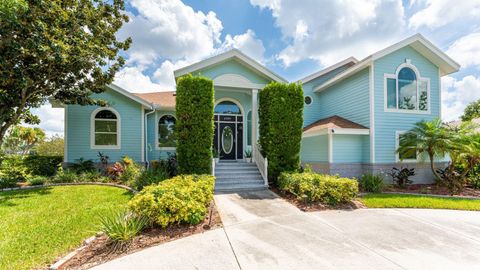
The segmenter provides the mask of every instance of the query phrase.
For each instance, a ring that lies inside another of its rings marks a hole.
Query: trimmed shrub
[[[177,120],[175,129],[177,140],[176,152],[178,163],[178,170],[180,174],[209,174],[211,171],[212,148],[214,127],[213,121],[214,111],[214,93],[212,80],[205,78],[188,75],[179,79],[177,83],[176,100],[176,112]]]
[[[298,169],[300,164],[300,151],[303,121],[303,91],[301,85],[293,83],[287,84],[272,82],[265,87],[259,94],[259,119],[260,141],[262,154],[268,158],[269,179],[275,181],[281,172],[286,171],[294,171]]]
[[[167,227],[168,225],[181,223],[194,224],[200,223],[205,217],[208,211],[208,205],[213,198],[213,194],[215,178],[210,175],[180,175],[157,184],[147,186],[133,198],[129,203],[130,209],[139,215],[148,217],[153,222],[162,227]]]
[[[33,156],[28,156],[24,158],[23,162],[26,167],[28,172],[33,175],[46,176],[54,176],[59,166],[63,161],[63,156],[49,156],[31,155]]]
[[[30,178],[27,182],[29,186],[44,185],[48,180],[48,178],[44,176],[37,176]]]
[[[327,175],[308,172],[300,173],[291,173],[283,172],[279,177],[278,182],[279,188],[296,196],[298,200],[306,202],[319,202],[331,205],[336,205],[340,203],[344,203],[349,202],[357,196],[358,192],[358,183],[356,180],[347,178],[342,178],[336,175]]]
[[[367,174],[362,175],[359,181],[360,186],[363,191],[368,192],[376,193],[380,193],[383,191],[384,185],[384,176],[381,174],[376,174],[376,175],[369,173],[365,173]]]

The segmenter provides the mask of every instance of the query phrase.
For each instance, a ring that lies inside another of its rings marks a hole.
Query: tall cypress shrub
[[[260,93],[259,98],[259,108],[260,144],[264,153],[268,159],[269,179],[275,181],[282,171],[293,171],[298,169],[300,164],[300,151],[303,123],[303,90],[300,84],[292,83],[288,84],[273,82],[265,87]]]
[[[177,145],[176,149],[178,165],[179,174],[207,174],[211,172],[212,148],[214,127],[213,119],[214,113],[214,92],[212,80],[202,77],[195,77],[188,75],[179,79],[177,83],[176,100],[176,114],[177,118],[176,127]]]

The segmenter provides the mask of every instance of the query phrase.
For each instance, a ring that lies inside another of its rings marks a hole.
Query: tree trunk
[[[432,172],[434,175],[437,181],[440,182],[442,181],[442,179],[438,173],[437,172],[435,168],[434,161],[434,154],[432,153],[428,153],[430,161],[430,165]]]

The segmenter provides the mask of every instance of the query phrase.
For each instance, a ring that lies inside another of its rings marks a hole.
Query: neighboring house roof
[[[307,76],[299,81],[303,84],[307,83],[330,72],[344,66],[348,66],[349,67],[354,65],[359,62],[358,61],[355,57],[350,57],[348,58],[328,67],[325,68],[319,71]]]
[[[334,77],[318,87],[314,88],[314,92],[320,92],[358,72],[371,65],[376,60],[395,51],[407,46],[410,46],[434,64],[439,67],[441,77],[442,76],[450,74],[459,70],[460,65],[420,34],[416,34],[395,44],[377,52],[365,58],[348,69]]]
[[[143,93],[134,93],[134,95],[139,97],[163,109],[163,108],[174,109],[176,104],[176,92],[174,91],[169,91],[165,92],[161,92]]]
[[[227,61],[231,59],[235,59],[242,63],[248,67],[261,74],[265,77],[278,82],[286,82],[288,81],[259,63],[243,53],[237,49],[233,49],[228,51],[211,57],[201,61],[185,67],[178,69],[174,71],[175,78],[177,78],[187,74],[192,73],[198,70],[203,69],[209,66],[216,65]]]
[[[369,129],[364,126],[336,115],[330,117],[318,120],[311,124],[304,127],[303,132],[303,136],[306,137],[324,134],[326,134],[329,129],[334,131],[334,133],[341,134],[348,134],[346,133],[353,134],[364,135],[369,134]],[[335,132],[335,129],[339,130],[341,132]],[[341,130],[344,130],[348,132],[342,132]]]

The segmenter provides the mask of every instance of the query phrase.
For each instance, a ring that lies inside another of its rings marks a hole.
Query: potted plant
[[[248,148],[245,152],[245,157],[248,163],[249,161],[249,163],[252,162],[252,151],[249,149]]]
[[[217,163],[219,162],[219,155],[218,151],[214,148],[212,150],[212,154],[216,164]]]

